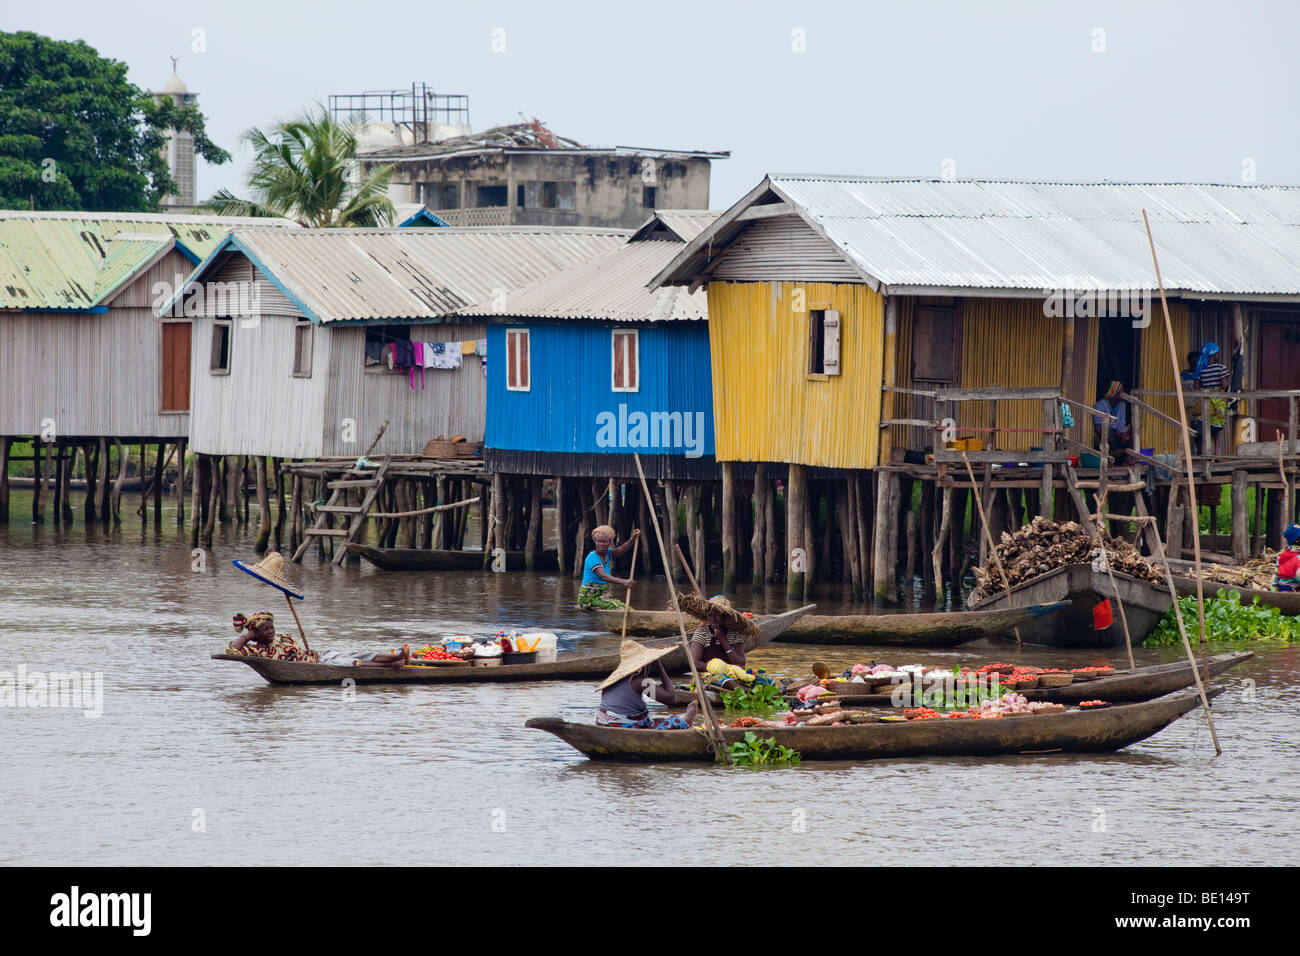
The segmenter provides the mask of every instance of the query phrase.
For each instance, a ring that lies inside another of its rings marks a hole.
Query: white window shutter
[[[825,375],[840,375],[840,313],[835,310],[826,310],[824,314],[823,365]]]

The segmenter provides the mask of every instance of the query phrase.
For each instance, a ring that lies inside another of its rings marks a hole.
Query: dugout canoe
[[[1021,692],[1028,700],[1072,704],[1091,699],[1102,699],[1112,703],[1128,703],[1148,700],[1194,685],[1191,663],[1184,661],[1139,667],[1089,681],[1075,681],[1065,687],[1034,689]],[[841,690],[835,695],[849,707],[892,707],[892,696],[888,693],[855,694]],[[1237,651],[1208,657],[1210,676],[1214,677],[1255,656],[1252,651]],[[1203,673],[1203,667],[1198,659],[1197,671]]]
[[[348,546],[349,553],[363,558],[381,569],[389,571],[485,571],[483,551],[389,548],[377,548],[353,543]],[[550,549],[535,552],[535,571],[558,571],[557,550]],[[526,569],[526,552],[521,551],[506,552],[506,571],[522,571]]]
[[[1090,564],[1069,564],[1030,579],[1011,588],[1012,602],[1016,606],[1065,602],[1071,606],[1058,613],[1040,616],[1019,630],[1023,643],[1069,648],[1107,648],[1124,646],[1125,641],[1120,609],[1114,604],[1116,596],[1122,601],[1132,642],[1136,646],[1148,636],[1172,605],[1168,588],[1115,571],[1113,587],[1107,572],[1094,570]],[[993,596],[968,604],[971,611],[1005,609],[1008,605],[1006,592],[1000,591]],[[1112,623],[1100,629],[1095,626],[1094,607],[1109,599]]]
[[[1212,597],[1221,592],[1238,592],[1238,602],[1249,607],[1256,599],[1262,605],[1278,608],[1284,616],[1295,616],[1300,614],[1300,592],[1294,591],[1288,592],[1256,589],[1206,580],[1204,584],[1204,593],[1207,598]],[[1180,596],[1197,596],[1196,579],[1176,576],[1174,580],[1175,588]]]
[[[808,615],[780,635],[779,642],[817,645],[947,647],[978,639],[1012,634],[1017,627],[1024,629],[1037,627],[1040,619],[1069,609],[1067,602],[987,610],[908,614],[846,615]],[[628,635],[659,637],[677,633],[676,614],[670,611],[632,611],[628,615]],[[622,611],[594,611],[600,625],[614,632],[622,632]],[[688,618],[688,626],[693,626],[694,618]]]
[[[278,685],[319,685],[338,684],[348,678],[359,684],[454,683],[595,679],[607,676],[619,665],[619,647],[611,647],[559,653],[554,662],[483,667],[462,665],[406,666],[401,668],[340,666],[327,664],[282,661],[224,653],[211,655],[213,660],[243,662],[270,683]],[[745,649],[749,651],[775,638],[786,628],[813,609],[816,605],[809,605],[766,619],[758,625],[760,634],[745,638]],[[679,647],[662,659],[670,674],[687,670],[686,658]],[[646,641],[651,647],[675,644],[673,640]]]
[[[844,726],[757,728],[753,732],[797,751],[803,760],[857,760],[912,757],[1027,755],[1116,751],[1153,735],[1200,704],[1198,693],[1184,690],[1149,701],[1081,711],[996,719],[935,720],[867,723]],[[707,736],[696,731],[627,729],[574,723],[553,717],[530,718],[524,726],[549,732],[593,760],[654,762],[713,761],[714,755]],[[743,741],[746,730],[723,728],[722,735],[727,744]],[[1213,699],[1224,688],[1209,688],[1206,694]]]

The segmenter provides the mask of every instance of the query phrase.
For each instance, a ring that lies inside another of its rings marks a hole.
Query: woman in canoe
[[[409,646],[403,645],[402,653],[353,652],[344,654],[336,651],[326,651],[323,655],[302,648],[290,634],[276,633],[273,615],[266,610],[251,615],[235,614],[232,624],[241,634],[226,646],[226,653],[303,663],[321,663],[339,666],[375,666],[400,667],[409,660]]]
[[[597,726],[647,729],[690,729],[699,705],[694,700],[689,704],[684,716],[676,715],[658,719],[651,718],[643,697],[649,691],[659,703],[668,704],[676,703],[676,692],[660,659],[674,650],[672,646],[656,649],[649,648],[635,641],[625,639],[622,643],[619,665],[597,689],[602,694],[596,720]]]
[[[744,637],[757,635],[758,630],[751,620],[735,609],[727,598],[718,594],[705,603],[693,594],[683,594],[679,599],[684,610],[703,620],[690,637],[690,648],[697,668],[708,684],[715,686],[728,686],[733,680],[751,686],[757,678],[746,667]]]
[[[640,534],[639,529],[633,531],[631,538],[617,548],[612,547],[617,534],[611,526],[601,525],[592,532],[594,548],[586,558],[577,607],[581,610],[608,610],[621,609],[626,605],[608,594],[610,584],[629,589],[633,587],[632,579],[621,579],[610,575],[612,558],[620,557],[636,545]]]

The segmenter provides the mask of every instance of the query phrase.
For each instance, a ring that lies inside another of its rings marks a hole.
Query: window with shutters
[[[294,354],[293,377],[311,377],[312,371],[313,324],[307,320],[300,320],[295,323],[294,332]]]
[[[809,313],[808,340],[808,375],[813,376],[830,376],[840,374],[840,315],[838,311],[829,309],[812,309]]]
[[[230,321],[218,320],[214,322],[209,366],[211,374],[229,374],[231,365],[232,325]]]
[[[612,389],[616,392],[635,392],[639,390],[639,332],[635,330],[613,330],[612,335]]]
[[[506,353],[507,389],[515,391],[530,391],[531,384],[530,367],[529,329],[506,329]]]

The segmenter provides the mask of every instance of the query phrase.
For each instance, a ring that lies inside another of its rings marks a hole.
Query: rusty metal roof
[[[175,245],[197,262],[217,248],[232,227],[255,222],[270,229],[297,226],[288,220],[131,213],[38,212],[0,210],[0,309],[73,310],[101,309],[116,292]]]
[[[233,248],[244,254],[309,318],[320,323],[344,321],[388,322],[419,321],[446,317],[477,304],[501,299],[513,291],[622,245],[629,235],[627,230],[574,227],[514,227],[446,228],[428,229],[371,229],[341,228],[304,230],[238,229],[190,278],[201,278],[214,260]]]
[[[1155,278],[1141,211],[1148,210],[1165,286],[1170,293],[1198,297],[1253,296],[1294,300],[1300,291],[1300,187],[1179,183],[1080,183],[903,179],[773,174],[693,240],[654,281],[688,285],[747,227],[746,209],[780,201],[822,235],[871,286],[892,293],[998,294],[1063,289],[1137,289],[1154,287]]]

